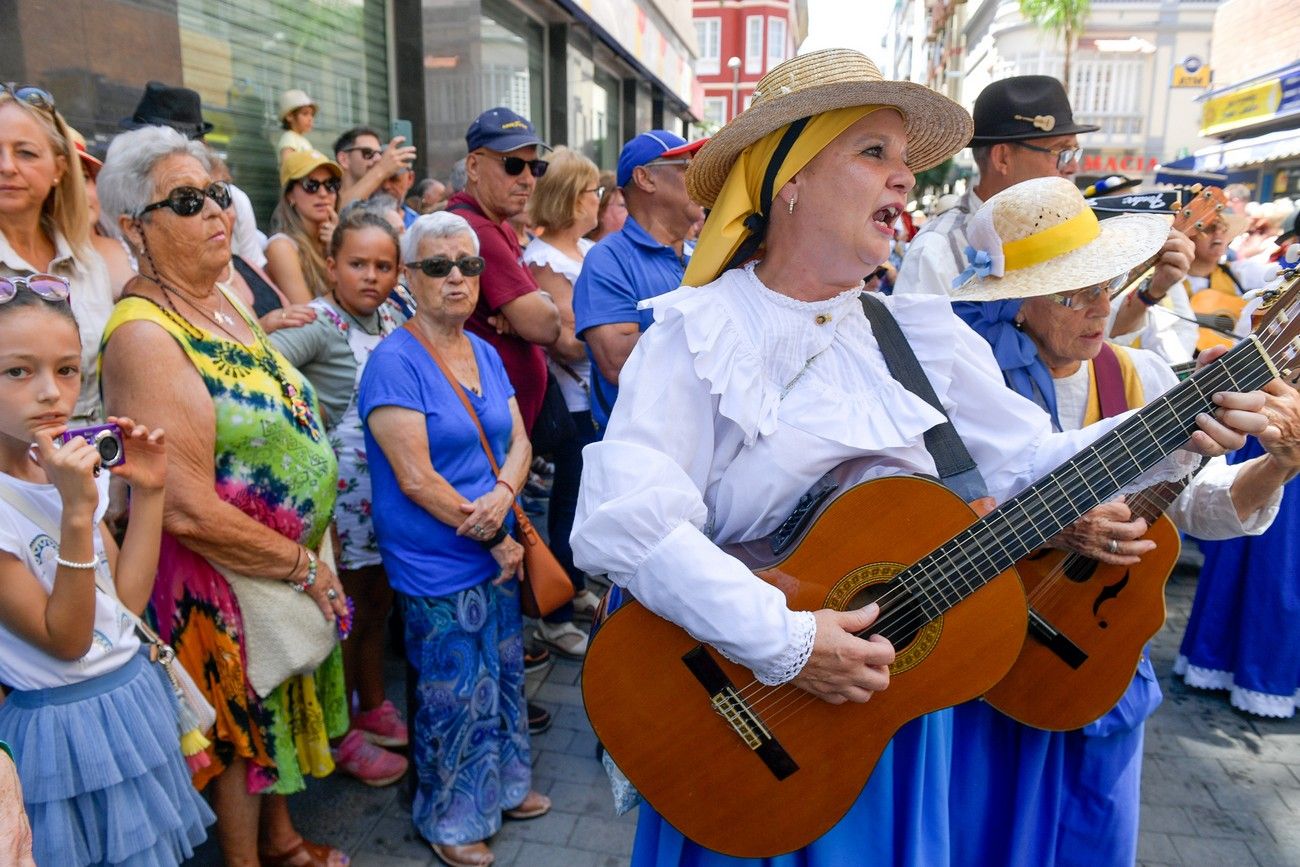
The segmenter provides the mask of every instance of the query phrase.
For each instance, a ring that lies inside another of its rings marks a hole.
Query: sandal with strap
[[[485,867],[494,863],[494,855],[485,843],[481,841],[475,843],[459,845],[441,844],[430,844],[433,852],[438,859],[450,867]]]
[[[338,850],[326,844],[313,843],[301,838],[298,844],[289,850],[274,855],[259,851],[258,858],[262,867],[329,867],[331,854]],[[350,860],[340,850],[339,854],[344,856],[343,864],[348,864]],[[299,860],[305,857],[310,860]]]
[[[547,814],[552,808],[552,803],[549,797],[536,792],[530,792],[521,804],[515,808],[503,811],[504,818],[518,821],[534,819]],[[531,807],[524,806],[534,795],[536,799]]]

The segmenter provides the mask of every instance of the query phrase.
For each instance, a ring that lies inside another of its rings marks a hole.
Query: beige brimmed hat
[[[973,122],[968,112],[957,103],[917,83],[885,79],[871,60],[857,51],[846,49],[827,49],[795,57],[774,68],[757,82],[750,106],[716,133],[694,158],[686,174],[687,191],[696,202],[711,208],[737,156],[749,145],[772,132],[799,119],[837,109],[858,106],[875,105],[896,107],[904,118],[907,137],[908,167],[917,172],[937,165],[964,147],[973,135]]]
[[[1079,189],[1067,178],[1053,177],[1023,181],[991,197],[966,223],[968,265],[950,294],[953,301],[983,301],[1033,297],[1076,290],[1111,280],[1157,255],[1167,238],[1171,222],[1169,215],[1133,213],[1098,221]]]
[[[292,112],[308,106],[318,109],[317,103],[304,91],[300,89],[290,89],[281,94],[279,105],[279,118],[282,122]]]

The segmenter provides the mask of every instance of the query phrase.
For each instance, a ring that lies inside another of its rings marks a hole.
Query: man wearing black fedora
[[[1051,76],[1027,75],[1005,78],[988,85],[976,99],[973,111],[975,133],[969,145],[979,172],[979,182],[959,198],[958,204],[925,224],[909,246],[900,269],[895,291],[934,294],[948,293],[957,275],[966,267],[966,220],[990,197],[1025,180],[1056,176],[1071,178],[1077,173],[1082,152],[1077,135],[1099,130],[1099,126],[1076,123],[1063,83]],[[1155,304],[1185,275],[1193,254],[1191,242],[1180,233],[1172,231],[1146,295]],[[1127,334],[1145,327],[1146,309],[1142,301],[1129,300],[1118,306],[1111,334]]]

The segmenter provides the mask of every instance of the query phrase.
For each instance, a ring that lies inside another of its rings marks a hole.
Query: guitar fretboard
[[[900,639],[923,623],[935,619],[1096,506],[1112,497],[1184,443],[1196,428],[1196,417],[1215,408],[1211,396],[1220,391],[1252,391],[1278,375],[1256,338],[1243,341],[1218,360],[1171,389],[1020,494],[1010,500],[898,575],[895,586],[907,593],[881,599],[882,616],[869,632],[880,632],[892,640]],[[911,611],[890,610],[902,605]]]

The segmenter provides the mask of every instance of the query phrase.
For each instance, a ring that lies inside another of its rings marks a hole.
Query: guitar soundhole
[[[917,613],[910,594],[893,580],[868,585],[857,591],[850,599],[844,610],[859,608],[888,596],[882,604],[882,611],[871,631],[883,635],[900,651],[912,643],[926,621]]]

